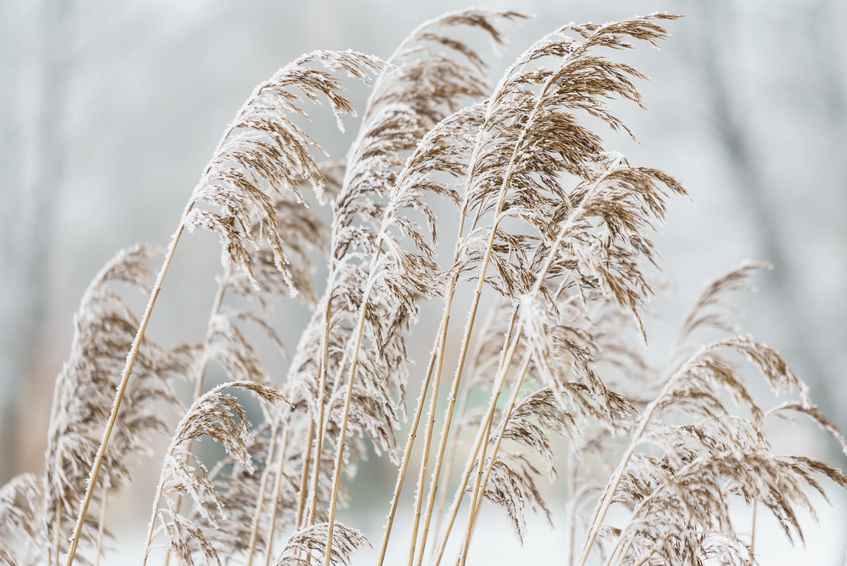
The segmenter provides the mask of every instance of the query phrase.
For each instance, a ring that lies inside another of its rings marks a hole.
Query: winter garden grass
[[[569,520],[554,533],[569,540],[568,564],[755,564],[755,514],[772,513],[792,541],[804,538],[796,513],[816,506],[809,492],[847,483],[841,470],[804,456],[777,454],[765,430],[769,420],[794,414],[810,418],[847,448],[841,433],[817,410],[806,387],[775,350],[735,330],[724,295],[747,288],[758,263],[745,262],[709,284],[682,323],[675,352],[663,368],[647,362],[642,310],[653,294],[657,256],[650,237],[664,218],[667,200],[687,193],[674,177],[611,152],[589,124],[630,132],[606,104],[615,98],[641,105],[638,70],[615,60],[616,51],[663,39],[672,16],[659,14],[600,25],[569,23],[530,45],[493,86],[487,82],[487,55],[474,47],[469,32],[501,44],[504,26],[525,19],[523,14],[470,9],[422,23],[387,60],[353,51],[309,53],[257,86],[225,131],[187,204],[155,277],[152,262],[160,253],[144,245],[122,251],[93,279],[78,308],[70,356],[56,380],[44,474],[17,476],[0,491],[1,561],[12,564],[93,562],[117,544],[108,534],[110,497],[129,483],[154,434],[170,435],[139,561],[147,564],[152,546],[167,546],[166,564],[349,564],[358,547],[373,544],[380,564],[471,563],[481,509],[499,507],[523,539],[528,513],[551,514],[538,482],[566,482]],[[223,267],[205,335],[175,347],[160,346],[145,332],[163,285],[174,252],[187,231],[210,230],[220,236]],[[384,498],[387,520],[381,537],[370,541],[336,517],[347,488],[355,485],[356,463],[370,450],[397,465],[396,485]],[[301,124],[310,103],[327,103],[337,118],[356,113],[344,94],[344,79],[369,84],[371,92],[346,160],[318,162],[322,149]],[[267,315],[295,297],[310,308],[311,316],[290,356]],[[267,371],[246,327],[261,328],[286,362],[285,374]],[[453,254],[436,254],[437,200],[456,214],[458,230],[447,237]],[[210,467],[193,453],[192,443],[205,436],[223,445],[227,456]],[[412,334],[422,304],[442,311],[435,335]],[[749,381],[757,374],[785,401],[771,408],[755,397]],[[409,366],[409,336],[428,341],[431,353],[423,365]],[[752,533],[736,531],[729,510],[745,504],[754,518]],[[250,419],[234,392],[249,391],[261,402],[261,419]],[[128,285],[142,290],[150,299],[140,315],[124,300]],[[203,383],[208,364],[218,365],[232,380],[212,388]],[[328,225],[307,204],[309,198],[332,208]],[[468,310],[460,313],[454,298],[461,289],[473,290]],[[179,399],[173,389],[182,380],[193,384],[193,399]],[[409,510],[410,529],[398,530],[394,522],[402,505]],[[726,335],[715,342],[698,343],[704,328]],[[315,281],[315,258],[326,262],[326,280]],[[462,327],[460,344],[447,345],[448,329]],[[405,413],[407,386],[421,393]]]

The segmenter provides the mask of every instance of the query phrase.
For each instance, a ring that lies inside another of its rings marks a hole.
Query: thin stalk
[[[634,453],[640,439],[644,432],[657,405],[654,401],[648,408],[646,413],[634,435],[632,440],[621,460],[610,481],[610,486],[606,491],[604,496],[599,506],[595,512],[579,562],[579,566],[584,566],[588,558],[592,546],[598,534],[610,506],[615,493],[622,479],[625,469]]]
[[[451,516],[443,536],[438,555],[438,561],[443,554],[450,531],[455,521],[464,491],[467,486],[470,477],[471,469],[467,467],[452,507]],[[504,376],[514,350],[509,354],[509,345],[514,333],[517,319],[518,309],[514,307],[498,367],[498,375],[502,372]],[[418,555],[418,565],[422,564],[425,550],[426,537],[433,511],[434,495],[431,490],[424,539]],[[484,449],[481,441],[483,432],[481,429],[475,444],[474,453],[470,460],[471,464],[477,457],[480,451]],[[443,460],[444,450],[446,446],[444,433],[448,430],[445,423],[445,428],[442,434],[442,442],[440,456]],[[458,385],[454,378],[454,386],[451,399],[455,405],[455,390]],[[520,335],[520,326],[514,342],[516,348]],[[447,416],[453,416],[449,412]]]
[[[439,545],[435,565],[439,564],[445,550],[448,540],[462,501],[464,493],[473,472],[473,466],[488,439],[486,435],[488,415],[480,424],[474,443],[474,453],[467,461],[460,484],[456,491],[451,511],[451,516]],[[517,331],[509,347],[502,366],[498,371],[496,382],[492,389],[492,394],[489,403],[489,412],[493,411],[508,374],[508,368],[520,341],[521,327],[518,326]],[[424,553],[420,552],[418,562],[422,563]]]
[[[444,517],[441,511],[445,507],[448,490],[441,490],[434,513],[436,518],[435,531],[438,535],[439,541],[443,534],[442,530]],[[505,334],[503,347],[501,349],[501,353],[497,368],[499,369],[503,364],[517,319],[518,309],[513,308],[509,326]],[[452,470],[455,459],[460,432],[458,429],[452,440],[446,460],[444,475],[446,478],[450,478],[452,474]],[[468,403],[470,392],[474,385],[465,380],[460,396],[462,400],[459,410],[459,415],[464,414]],[[476,368],[478,363],[478,358],[479,352],[477,352],[474,357],[471,363],[471,368]],[[477,458],[478,450],[473,457]]]
[[[654,548],[650,553],[640,560],[636,566],[642,566],[647,563],[652,556],[656,553],[656,549]]]
[[[608,171],[597,180],[576,209],[567,218],[563,227],[560,231],[542,268],[531,291],[532,294],[538,291],[556,256],[559,245],[577,217],[583,211],[586,204],[608,174]],[[445,533],[443,533],[439,547],[436,563],[439,563],[444,553],[449,535],[458,513],[464,491],[467,485],[472,464],[481,447],[484,455],[484,448],[478,445],[474,455],[469,462],[459,489],[453,503],[450,520]],[[507,342],[509,341],[514,330],[518,312],[517,306],[513,311],[510,328],[507,334]],[[499,371],[506,371],[505,361],[508,348],[504,346]],[[513,349],[521,337],[523,327],[519,326],[517,330]],[[476,499],[479,495],[478,492],[472,502],[472,507],[477,504]],[[514,352],[514,348],[509,356],[509,363]],[[422,553],[419,559],[419,564],[422,563]]]
[[[440,533],[436,557],[434,563],[439,564],[445,551],[448,538],[457,517],[462,498],[467,487],[470,477],[470,473],[463,473],[460,483],[457,489],[451,506],[450,515],[444,531],[438,530]],[[481,443],[475,443],[474,449],[470,457],[473,461],[477,460],[481,447]]]
[[[308,490],[308,483],[314,434],[315,432],[315,421],[310,418],[309,428],[304,453],[302,457],[303,463],[303,468],[301,474],[298,505],[295,530],[299,530],[309,518],[305,516],[307,494]],[[295,557],[295,561],[300,559],[300,551],[298,547]]]
[[[568,540],[568,566],[573,566],[576,537],[576,521],[577,499],[576,495],[577,491],[576,485],[577,475],[577,462],[571,456],[571,464],[569,472],[569,499],[567,512],[569,525]]]
[[[164,280],[180,239],[185,229],[185,220],[194,206],[194,201],[191,197],[182,213],[179,224],[172,236],[164,259],[157,276],[135,337],[127,356],[126,363],[117,390],[109,418],[90,473],[85,495],[79,512],[75,529],[67,559],[66,566],[72,566],[87,513],[102,463],[133,367]],[[234,129],[239,120],[267,83],[263,83],[257,86],[236,114],[236,118],[225,130],[213,153],[217,154]],[[205,167],[201,180],[212,171],[212,161]]]
[[[459,563],[464,566],[470,542],[478,513],[488,480],[510,415],[516,402],[520,387],[526,375],[530,361],[530,354],[527,353],[512,394],[507,411],[505,412],[501,428],[488,466],[483,479],[483,469],[487,444],[482,447],[482,454],[478,471],[477,482],[474,489],[463,551]],[[559,246],[570,229],[573,223],[582,213],[586,204],[593,196],[603,181],[617,166],[617,162],[596,180],[577,208],[572,211],[561,228],[530,293],[538,293],[557,254]],[[494,413],[494,404],[489,407],[488,419],[485,426],[487,432],[490,428]],[[519,338],[522,327],[518,331]]]
[[[618,564],[624,558],[632,546],[634,538],[630,538],[625,545],[622,546],[622,538],[624,533],[622,531],[616,540],[611,552],[609,554],[604,566],[612,566],[616,558],[619,558]],[[672,487],[673,481],[669,483],[664,483],[644,499],[641,500],[634,508],[631,513],[633,517],[638,515],[641,510],[646,506],[659,494],[667,488]],[[678,474],[689,471],[694,466],[698,464],[698,460],[694,460],[676,472]],[[687,502],[683,501],[690,517],[691,510]],[[667,544],[668,538],[672,533],[663,536],[664,545]],[[656,553],[656,545],[654,542],[653,549],[648,557]],[[642,559],[638,564],[642,564],[646,561]],[[678,486],[673,485],[674,488],[678,490]],[[659,544],[659,549],[663,546]]]
[[[429,455],[431,434],[434,426],[434,413],[437,396],[440,386],[446,343],[446,338],[452,307],[457,277],[451,277],[445,296],[444,307],[438,335],[436,339],[438,346],[433,355],[438,358],[438,367],[436,374],[433,400],[429,417],[429,422],[426,432],[426,448],[422,463],[422,471],[425,475],[425,469],[428,462]],[[425,479],[419,479],[416,497],[413,531],[409,555],[411,565],[415,547],[420,519],[421,503],[424,491]],[[453,265],[458,260],[460,252],[460,244],[464,231],[469,203],[470,191],[467,191],[461,207],[453,259]],[[451,388],[449,403],[454,406],[458,387]],[[475,143],[475,148],[479,148],[482,137],[482,130],[479,131]],[[472,169],[469,170],[465,185],[469,186],[472,178]],[[430,524],[427,520],[427,530]],[[419,419],[419,415],[416,415],[415,419]],[[423,410],[421,405],[418,410]]]
[[[316,512],[316,503],[323,443],[325,438],[324,419],[325,390],[328,356],[328,348],[330,325],[332,292],[334,283],[335,265],[331,263],[327,287],[325,293],[327,300],[324,335],[324,348],[322,354],[319,399],[318,405],[320,412],[318,422],[319,427],[317,441],[318,448],[316,452],[309,517],[310,523],[314,524]],[[376,80],[366,103],[362,121],[358,134],[353,146],[357,150],[361,149],[361,143],[367,129],[374,101],[385,77],[386,73],[382,71]],[[411,37],[436,20],[428,20],[416,28],[395,50],[387,60],[387,66],[391,67],[394,61]],[[346,188],[349,179],[348,175],[352,168],[348,166],[345,173],[342,185]],[[337,235],[334,224],[330,242],[335,242]],[[353,160],[361,158],[360,154],[353,156],[348,157],[348,164]],[[332,534],[332,524],[330,530],[330,539]],[[298,529],[301,523],[298,518]]]
[[[324,421],[325,389],[328,357],[329,330],[331,311],[331,301],[335,268],[331,265],[329,280],[326,291],[327,301],[324,338],[324,349],[321,362],[321,384],[319,394],[319,401],[320,413],[318,421],[319,426],[312,487],[309,520],[313,524],[315,520],[316,512],[317,491],[320,471],[320,463],[325,435]],[[367,130],[366,126],[372,110],[374,100],[387,73],[383,72],[377,78],[366,103],[361,127],[353,147],[360,148],[363,136]],[[428,20],[415,29],[395,50],[387,60],[389,68],[409,39],[436,20]],[[343,185],[347,185],[350,166],[346,169]],[[332,537],[332,525],[330,525],[329,537],[330,541]],[[330,239],[335,242],[335,232]]]
[[[109,418],[90,473],[85,494],[79,512],[67,559],[66,566],[72,566],[87,513],[105,454],[129,380],[136,359],[149,321],[163,284],[164,279],[174,255],[178,243],[185,227],[184,220],[193,206],[189,203],[184,211],[177,229],[172,237],[162,265],[156,279],[138,329],[128,354],[126,362],[117,390]]]
[[[581,201],[579,206],[574,209],[565,221],[563,227],[561,228],[544,264],[537,277],[530,294],[537,293],[540,289],[547,274],[554,261],[558,251],[558,248],[565,236],[569,231],[574,221],[581,215],[585,208],[587,202],[591,200],[601,184],[617,165],[617,161],[613,166],[597,179]],[[462,498],[461,496],[463,492],[460,492],[454,502],[453,518],[451,520],[444,535],[439,553],[439,561],[446,547],[446,543]],[[496,233],[496,227],[499,224],[501,203],[492,230],[492,235],[489,241],[489,253],[493,242],[493,238]],[[512,352],[509,356],[510,361],[522,333],[523,326],[519,326],[517,330],[515,339],[512,348]],[[512,169],[511,165],[508,169],[509,173],[503,182],[505,188],[505,183],[509,180]],[[484,270],[477,288],[479,290],[484,279]],[[520,141],[519,141],[511,158],[514,160]],[[539,96],[539,100],[533,111],[533,116],[538,108],[541,99]],[[418,564],[421,565],[423,560],[423,552],[419,556]],[[463,481],[462,491],[466,487],[468,479]],[[502,369],[504,373],[508,367],[508,362]],[[470,474],[470,466],[466,470],[466,474]],[[496,394],[499,395],[499,388],[503,388],[501,383]],[[518,314],[516,309],[513,318]],[[484,455],[485,447],[481,447]],[[482,433],[485,426],[479,431]],[[504,193],[501,193],[501,197],[504,197]],[[490,254],[486,254],[487,260]],[[489,409],[493,407],[490,404]],[[496,405],[496,397],[494,401]],[[472,466],[472,459],[470,463]]]
[[[273,492],[271,519],[267,536],[267,540],[265,552],[265,566],[269,566],[271,558],[279,504],[279,500],[282,482],[284,478],[284,467],[289,436],[290,427],[286,426],[282,442],[282,447],[275,471],[276,475]]]
[[[493,419],[486,418],[483,425],[482,437],[484,440],[481,446],[481,452],[477,458],[478,463],[477,470],[477,475],[471,495],[469,507],[468,522],[466,529],[466,533],[459,560],[459,566],[465,566],[467,550],[469,543],[469,536],[473,524],[474,514],[480,493],[480,489],[482,482],[489,444],[490,444],[491,427]],[[495,456],[491,454],[492,463]],[[499,399],[499,390],[496,397]]]
[[[445,308],[441,327],[439,331],[437,349],[433,352],[437,359],[436,381],[434,385],[425,435],[425,441],[415,501],[415,509],[409,556],[409,566],[413,564],[414,554],[421,514],[425,483],[435,419],[435,412],[440,388],[442,368],[446,345],[446,339],[455,288],[455,279],[451,279],[445,303]]]
[[[443,544],[439,552],[439,561],[442,554],[454,522],[462,496],[469,480],[471,472],[471,466],[466,468],[460,487],[460,490],[455,498],[450,520],[444,534]],[[521,330],[518,326],[518,331],[511,348],[504,347],[498,371],[500,383],[494,388],[499,392],[502,387],[502,380],[504,379],[513,354],[520,338]],[[428,509],[426,525],[421,546],[418,557],[417,564],[422,565],[425,549],[425,545],[433,510],[435,494],[431,491]],[[482,426],[479,431],[475,444],[474,454],[470,461],[470,466],[482,449],[484,454],[483,440],[486,426]],[[444,434],[449,430],[446,422],[443,431],[438,463],[442,462],[446,445]],[[513,312],[511,324],[507,336],[508,341],[511,337],[516,320],[517,308]],[[458,384],[454,378],[454,389],[451,400],[455,405],[455,390]],[[433,482],[437,479],[434,471]],[[448,418],[452,417],[452,413],[448,413]],[[436,490],[436,486],[432,486],[431,490]]]
[[[147,532],[145,545],[144,549],[142,566],[146,566],[151,547],[155,523],[159,515],[159,510],[164,490],[165,478],[166,475],[163,470],[160,476],[152,506],[152,510]]]
[[[220,312],[225,294],[225,287],[224,283],[229,274],[229,270],[227,270],[219,284],[215,296],[207,325],[207,332],[204,342],[204,347],[208,347],[212,337],[213,320]],[[206,371],[208,363],[208,359],[204,356],[203,362],[195,379],[195,386],[192,395],[192,403],[202,394],[204,385]],[[182,492],[178,492],[175,507],[177,514],[181,511],[183,496]],[[171,548],[168,544],[164,562],[164,566],[168,566],[171,558]],[[191,450],[192,442],[190,439],[187,444],[187,451],[183,459],[183,464],[187,463],[188,455]]]
[[[456,457],[456,453],[458,446],[458,438],[461,436],[464,424],[459,423],[456,429],[456,433],[451,442],[445,460],[444,472],[444,477],[449,479],[452,475],[453,471],[453,467]],[[439,493],[434,512],[435,520],[434,530],[440,539],[442,532],[444,518],[443,511],[447,501],[448,489],[442,489]],[[468,397],[472,386],[468,388],[466,381],[461,394],[462,402],[458,410],[458,415],[463,415],[466,410]]]
[[[303,458],[303,466],[300,485],[299,498],[296,522],[296,529],[299,530],[303,525],[305,505],[307,493],[307,489],[312,446],[315,429],[315,424],[314,420],[310,420],[310,424],[305,445],[306,446]]]
[[[378,562],[378,566],[382,566],[384,561],[388,543],[399,502],[400,495],[416,437],[417,430],[423,411],[423,406],[426,400],[429,387],[432,379],[435,362],[435,354],[433,353],[430,358],[427,372],[427,376],[420,392],[412,426],[409,433],[409,436],[399,470],[397,479],[386,524]]]
[[[518,157],[525,141],[527,133],[531,128],[538,114],[545,94],[556,76],[555,72],[545,83],[539,94],[524,126],[517,138],[499,190],[497,205],[487,247],[480,269],[479,279],[476,287],[467,325],[463,338],[460,357],[454,377],[445,423],[442,429],[441,440],[430,487],[430,497],[428,503],[424,530],[422,537],[422,549],[425,549],[436,496],[439,479],[451,423],[455,406],[455,399],[460,384],[465,361],[484,284],[488,265],[491,257],[499,223],[505,202],[505,198],[511,183]],[[422,564],[423,552],[421,552],[417,563]],[[502,82],[495,91],[499,92]],[[481,131],[477,140],[481,140]]]
[[[320,468],[326,428],[324,421],[326,399],[325,394],[327,375],[330,325],[332,309],[331,300],[331,292],[327,296],[327,302],[325,310],[325,321],[322,347],[322,357],[320,363],[320,373],[318,397],[318,404],[319,412],[317,417],[318,433],[315,440],[316,448],[314,456],[313,478],[312,485],[309,495],[309,512],[307,516],[310,524],[314,524],[316,515],[317,495],[319,487]],[[327,288],[331,291],[333,283],[331,276]]]
[[[446,447],[446,443],[454,412],[456,402],[456,398],[461,381],[463,367],[467,354],[474,323],[480,300],[485,278],[484,276],[493,248],[493,243],[496,231],[492,231],[485,257],[483,262],[481,274],[476,289],[465,333],[463,337],[458,364],[449,395],[445,422],[442,429],[441,438],[430,485],[429,496],[424,524],[424,528],[420,545],[420,551],[417,563],[422,563],[436,497]]]
[[[365,291],[362,301],[361,311],[356,331],[355,354],[352,361],[350,370],[348,374],[346,396],[336,454],[334,471],[333,488],[330,503],[329,521],[324,566],[331,566],[331,553],[334,531],[334,525],[337,506],[337,498],[340,481],[344,447],[346,436],[356,371],[358,363],[358,353],[362,339],[369,297],[372,287],[369,286]],[[315,470],[316,475],[320,470]]]
[[[266,465],[262,475],[253,518],[247,558],[247,566],[252,566],[259,529],[260,521],[264,505],[265,493],[270,467]],[[272,429],[272,441],[267,456],[267,461],[272,460],[276,454],[278,438],[278,427],[275,419]]]
[[[621,542],[620,539],[616,541],[615,545],[612,550],[609,554],[607,559],[604,564],[604,566],[612,566],[616,558],[619,557],[623,558],[630,549],[632,544],[632,540],[628,541],[625,545],[621,546]]]
[[[484,475],[478,474],[477,486],[475,488],[476,499],[472,499],[461,562],[462,566],[465,564],[470,543],[487,484],[494,466],[496,458],[505,435],[506,429],[517,401],[520,389],[527,375],[532,354],[528,351],[520,368],[507,406],[503,411],[502,421],[493,447],[489,458],[490,462],[486,468]],[[480,460],[479,470],[482,471],[485,463],[485,457],[484,453]],[[491,410],[488,425],[489,430],[492,423],[494,412]]]
[[[612,477],[602,499],[595,510],[578,565],[584,566],[589,556],[591,548],[598,535],[626,468],[638,445],[659,403],[669,390],[670,386],[676,381],[676,377],[684,374],[689,364],[700,356],[708,348],[704,346],[687,361],[667,382],[660,393],[648,406],[621,460]]]

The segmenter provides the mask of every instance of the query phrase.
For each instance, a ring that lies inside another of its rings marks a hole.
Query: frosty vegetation
[[[687,194],[676,178],[608,150],[594,123],[630,133],[606,102],[621,98],[640,106],[639,71],[615,59],[616,51],[663,40],[671,15],[658,14],[605,24],[569,24],[546,35],[525,50],[494,85],[488,83],[488,56],[466,42],[470,32],[499,45],[506,27],[527,17],[520,13],[469,9],[422,23],[386,60],[352,51],[314,52],[297,59],[257,86],[226,130],[193,192],[166,251],[140,246],[120,252],[95,278],[79,305],[70,356],[56,379],[44,474],[17,476],[0,491],[1,562],[5,564],[89,564],[122,543],[109,533],[109,500],[130,482],[155,435],[170,436],[139,562],[148,563],[152,547],[167,547],[166,564],[349,565],[363,545],[373,545],[382,566],[391,547],[393,564],[471,564],[481,509],[499,508],[523,540],[531,512],[552,518],[541,482],[567,484],[569,519],[554,532],[571,543],[567,564],[755,564],[755,513],[771,512],[792,541],[804,540],[797,513],[812,510],[830,483],[847,487],[845,473],[818,460],[775,452],[765,429],[769,420],[790,414],[809,417],[847,449],[844,437],[815,407],[812,394],[775,350],[736,329],[724,297],[749,288],[751,275],[764,265],[747,261],[710,283],[682,323],[676,351],[663,368],[647,362],[642,309],[653,296],[658,255],[650,238],[664,218],[668,199]],[[186,231],[209,230],[220,236],[222,269],[205,336],[175,347],[163,347],[145,332],[162,285],[175,250]],[[396,486],[384,494],[387,519],[381,538],[371,540],[336,516],[356,478],[356,464],[369,450],[396,464]],[[320,161],[321,147],[300,124],[314,103],[326,103],[338,119],[356,112],[345,96],[344,80],[369,84],[370,96],[345,161]],[[312,311],[292,354],[287,353],[268,315],[291,299],[303,301]],[[429,359],[412,367],[406,350],[422,304],[441,310],[439,327],[428,339]],[[286,373],[269,372],[245,328],[261,328],[287,365]],[[449,257],[436,253],[436,233],[445,203],[458,222]],[[227,456],[212,466],[193,454],[192,443],[204,436],[223,445]],[[772,408],[753,396],[752,379],[761,379],[786,401]],[[736,531],[730,510],[744,504],[753,516],[753,533]],[[150,297],[144,312],[136,313],[123,296],[135,286]],[[209,389],[203,381],[210,363],[222,368],[230,382]],[[254,394],[262,411],[252,423],[236,392]],[[306,205],[311,198],[332,208],[330,225]],[[466,313],[453,302],[458,290],[473,290]],[[409,531],[396,529],[395,520],[402,506],[412,519]],[[180,400],[175,385],[193,383],[194,398]],[[702,329],[723,332],[724,338],[701,344]],[[459,325],[460,344],[447,345],[448,330]],[[326,280],[316,281],[315,258],[325,262]],[[406,390],[421,391],[406,413]],[[495,297],[482,316],[483,297]],[[156,277],[151,262],[164,256]]]

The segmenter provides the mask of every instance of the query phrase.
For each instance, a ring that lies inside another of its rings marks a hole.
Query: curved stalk
[[[164,490],[165,478],[164,470],[160,475],[160,476],[152,506],[152,510],[145,541],[145,545],[143,553],[143,557],[142,566],[146,566],[150,551],[156,521],[159,516],[159,510]]]
[[[648,405],[627,449],[624,453],[618,466],[614,472],[602,499],[595,510],[578,565],[584,566],[589,556],[592,547],[598,535],[627,466],[637,447],[659,403],[669,390],[670,386],[675,382],[677,376],[683,375],[690,363],[698,358],[708,347],[702,347],[669,379],[657,397]]]
[[[644,432],[655,409],[656,405],[655,400],[650,406],[640,424],[618,467],[615,471],[610,481],[610,487],[606,490],[605,494],[593,516],[591,526],[588,533],[587,538],[580,557],[579,566],[584,566],[588,558],[592,546],[595,541],[610,506],[615,493],[622,479],[625,470]]]
[[[617,161],[611,168],[597,179],[580,203],[571,213],[565,221],[556,238],[531,290],[530,294],[538,292],[558,252],[558,247],[571,228],[573,224],[583,212],[588,201],[592,198],[599,187],[617,164]],[[468,481],[473,459],[477,458],[476,453],[466,469],[465,476],[462,482],[461,491],[457,492],[451,513],[451,518],[439,546],[438,556],[436,563],[440,562],[444,552],[448,538],[456,517]],[[523,327],[521,324],[517,329],[511,354],[507,357],[510,361],[522,333]],[[472,503],[471,518],[474,512],[473,508],[480,503],[477,499],[481,496],[475,487]],[[493,409],[496,404],[496,397],[493,397],[493,404],[489,405],[488,419],[493,418]],[[482,450],[483,454],[480,465],[482,467],[486,446],[480,445],[477,450]],[[512,325],[514,325],[518,310],[517,307],[513,313]],[[501,371],[505,372],[508,366],[501,365]],[[469,520],[469,529],[472,529],[473,518]],[[497,390],[498,397],[502,386],[502,381]],[[490,424],[487,420],[483,429],[487,429]],[[422,552],[417,563],[422,564]],[[527,366],[530,358],[528,354],[526,360]],[[484,486],[488,479],[479,484]],[[464,561],[465,550],[461,556]],[[484,434],[483,430],[479,431]]]
[[[488,265],[490,260],[506,196],[510,187],[517,160],[527,135],[538,115],[544,96],[556,77],[553,73],[550,78],[545,82],[527,119],[517,138],[504,174],[499,193],[490,236],[480,268],[479,277],[462,342],[461,352],[451,389],[450,398],[440,443],[438,456],[430,485],[430,495],[428,503],[424,530],[422,535],[421,548],[417,564],[421,566],[433,512],[439,479],[454,409],[465,361],[484,284]],[[514,68],[514,65],[504,76],[495,91],[496,94],[504,86],[504,82]],[[483,129],[478,136],[477,141],[481,141]],[[476,155],[479,146],[477,142],[474,153]],[[468,184],[470,188],[470,175]]]
[[[212,331],[213,319],[219,314],[222,307],[225,291],[225,287],[224,283],[229,273],[228,269],[219,284],[216,293],[207,326],[207,332],[204,342],[204,347],[208,347],[212,337]],[[206,371],[208,363],[208,359],[204,356],[203,362],[195,379],[195,386],[192,395],[192,402],[202,394],[204,385]],[[177,496],[175,507],[176,512],[179,513],[181,509],[183,499],[181,491]],[[171,549],[168,545],[163,566],[168,566],[171,558]],[[183,460],[183,464],[187,461],[188,455],[191,451],[192,441],[188,440],[187,451]]]
[[[184,220],[192,207],[190,203],[183,212],[179,226],[172,236],[165,258],[156,279],[138,329],[127,357],[126,363],[117,390],[109,418],[90,473],[85,495],[82,501],[68,555],[66,565],[72,566],[94,489],[117,417],[145,332],[163,284],[164,279],[174,255],[177,246],[184,229]]]
[[[442,490],[436,503],[434,514],[436,518],[435,528],[435,532],[438,533],[437,540],[441,540],[444,533],[442,529],[444,517],[441,511],[446,504],[447,490]],[[503,365],[517,320],[518,308],[513,308],[509,326],[505,334],[504,343],[501,349],[500,359],[496,371]],[[445,469],[444,473],[445,477],[450,478],[452,474],[452,470],[456,455],[456,450],[461,432],[457,430],[445,461]],[[462,403],[458,410],[460,415],[464,414],[467,407],[470,391],[475,384],[465,381],[460,396]],[[477,351],[471,363],[471,367],[477,369],[479,351]],[[479,451],[479,447],[473,454],[474,459],[478,458]]]
[[[185,220],[193,208],[194,200],[190,198],[180,218],[179,224],[172,236],[163,262],[157,275],[135,337],[128,353],[124,369],[120,380],[107,424],[90,473],[85,495],[82,502],[67,559],[66,566],[72,566],[96,482],[111,435],[139,349],[166,275],[180,239],[185,229]],[[213,153],[217,154],[232,132],[241,117],[247,110],[254,99],[260,94],[266,83],[261,83],[254,90],[236,114],[235,120],[226,128]],[[205,167],[201,180],[211,171],[212,162]]]
[[[449,536],[456,519],[464,494],[473,472],[473,466],[483,448],[483,444],[487,444],[486,425],[488,418],[488,413],[485,418],[480,424],[474,443],[474,453],[468,460],[451,507],[451,515],[438,547],[435,564],[439,564],[445,550]],[[507,377],[509,366],[519,343],[521,334],[519,326],[513,340],[509,346],[502,365],[498,370],[497,380],[493,387],[488,412],[493,412]],[[422,562],[423,553],[419,554],[418,564]]]

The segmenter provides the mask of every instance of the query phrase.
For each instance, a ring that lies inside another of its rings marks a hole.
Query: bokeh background
[[[460,2],[339,1],[107,0],[0,0],[0,397],[0,484],[22,471],[41,472],[53,380],[68,353],[74,311],[88,281],[118,248],[140,242],[164,245],[199,174],[225,125],[255,84],[298,55],[309,50],[352,48],[385,56],[422,20],[465,5]],[[745,329],[779,349],[810,385],[823,411],[847,429],[847,324],[847,33],[847,3],[841,0],[562,1],[487,1],[485,7],[526,10],[537,18],[507,31],[511,46],[493,60],[493,78],[532,40],[568,21],[605,21],[657,10],[684,13],[687,17],[670,25],[672,36],[658,53],[646,46],[626,58],[653,79],[641,86],[650,111],[619,106],[640,141],[610,135],[614,146],[635,163],[661,167],[684,181],[694,201],[675,201],[657,241],[664,257],[665,275],[679,291],[656,305],[657,318],[675,321],[704,282],[746,257],[768,260],[775,267],[757,278],[760,294],[740,299]],[[151,330],[167,341],[202,336],[218,265],[214,239],[198,234],[177,255],[175,271]],[[846,499],[834,493],[833,508],[822,507],[820,527],[810,526],[808,564],[844,564]],[[391,466],[375,464],[360,496],[361,522],[379,527],[384,509],[376,489],[394,479]],[[788,431],[788,443],[846,468],[847,462],[832,441],[801,428]],[[351,138],[332,132],[330,120],[316,122],[314,134],[335,157],[342,157]],[[129,495],[126,525],[133,525],[133,501],[146,511],[150,487],[141,479],[137,496]],[[560,552],[564,543],[542,527],[547,542],[528,541],[536,553]],[[299,312],[283,328],[292,344],[305,313]],[[773,559],[793,563],[799,555],[773,550]],[[361,108],[367,92],[353,89],[352,98]],[[786,548],[772,524],[776,547]]]

